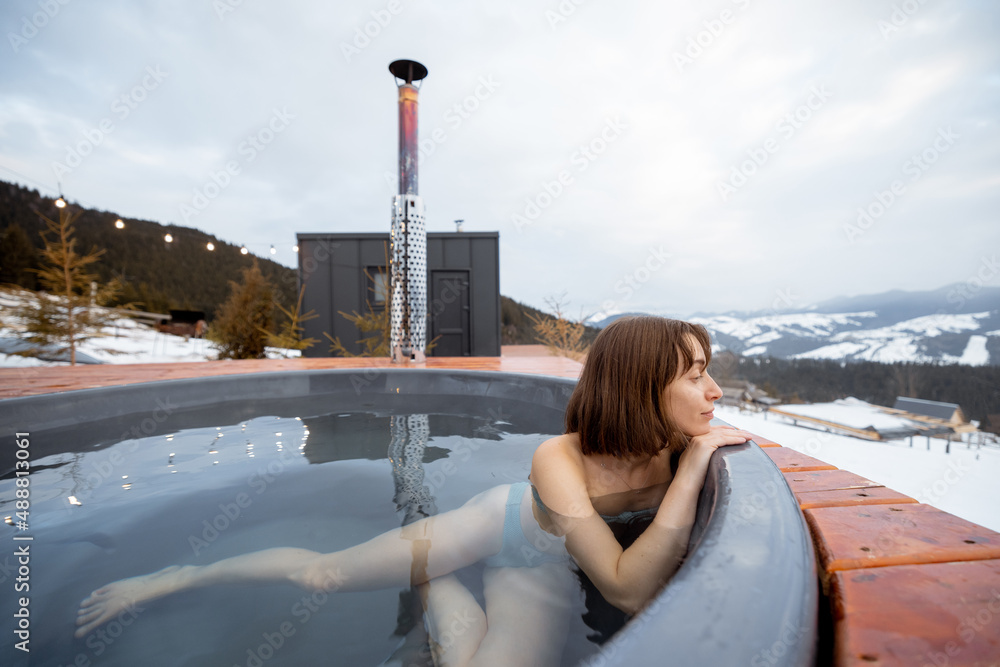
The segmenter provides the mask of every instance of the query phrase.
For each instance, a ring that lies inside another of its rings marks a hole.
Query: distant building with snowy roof
[[[949,433],[973,433],[978,431],[976,425],[969,422],[961,408],[958,404],[941,402],[905,397],[898,397],[891,411],[896,414],[937,430],[933,435],[950,437]]]
[[[751,382],[743,380],[726,380],[720,385],[723,395],[719,401],[721,405],[739,407],[754,405],[758,408],[780,403],[780,399],[773,399],[768,396],[766,391],[761,389]]]
[[[928,417],[954,425],[968,424],[967,420],[959,405],[952,403],[947,403],[907,397],[897,397],[893,409],[902,411],[921,416]]]

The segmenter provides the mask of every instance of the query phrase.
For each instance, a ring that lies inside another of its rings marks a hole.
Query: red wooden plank
[[[833,573],[830,589],[835,635],[834,664],[838,666],[877,665],[884,667],[908,667],[914,665],[980,666],[1000,664],[1000,560],[894,566]]]

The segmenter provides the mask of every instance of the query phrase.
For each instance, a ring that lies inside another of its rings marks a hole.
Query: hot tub
[[[355,544],[414,519],[457,507],[480,490],[526,479],[533,449],[544,439],[562,431],[563,411],[576,381],[542,376],[447,370],[353,369],[212,377],[62,393],[0,401],[0,419],[8,445],[3,448],[0,508],[9,520],[2,528],[3,617],[10,620],[27,608],[30,655],[16,648],[24,636],[5,630],[0,645],[5,664],[224,665],[378,664],[393,655],[398,664],[428,664],[417,600],[409,589],[313,596],[287,586],[217,587],[182,593],[130,610],[82,639],[72,638],[77,603],[98,585],[176,564],[201,564],[268,547],[293,545],[327,552]],[[580,600],[561,664],[622,665],[810,665],[815,655],[817,595],[812,549],[799,509],[777,469],[755,444],[722,449],[712,460],[687,561],[656,600],[601,647],[587,640]],[[18,527],[17,460],[29,462],[29,491],[26,527]],[[18,590],[17,553],[30,552],[25,590]],[[475,593],[475,566],[459,576]]]

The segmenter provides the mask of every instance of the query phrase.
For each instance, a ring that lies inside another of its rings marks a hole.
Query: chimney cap
[[[426,67],[420,63],[412,60],[403,59],[394,61],[389,65],[389,70],[396,78],[404,80],[407,84],[421,80],[428,75],[428,71]]]

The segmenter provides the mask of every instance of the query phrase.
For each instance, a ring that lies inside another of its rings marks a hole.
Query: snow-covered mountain
[[[926,292],[894,292],[833,300],[803,309],[778,312],[707,315],[690,318],[704,325],[712,332],[719,347],[747,356],[767,355],[783,358],[803,358],[892,362],[916,362],[957,363],[973,365],[1000,364],[1000,288],[974,287],[966,283]]]
[[[961,363],[971,365],[1000,364],[1000,288],[963,283],[925,292],[893,292],[832,300],[801,309],[748,313],[700,314],[686,319],[704,325],[713,335],[717,351],[728,350],[746,356],[899,362]]]

